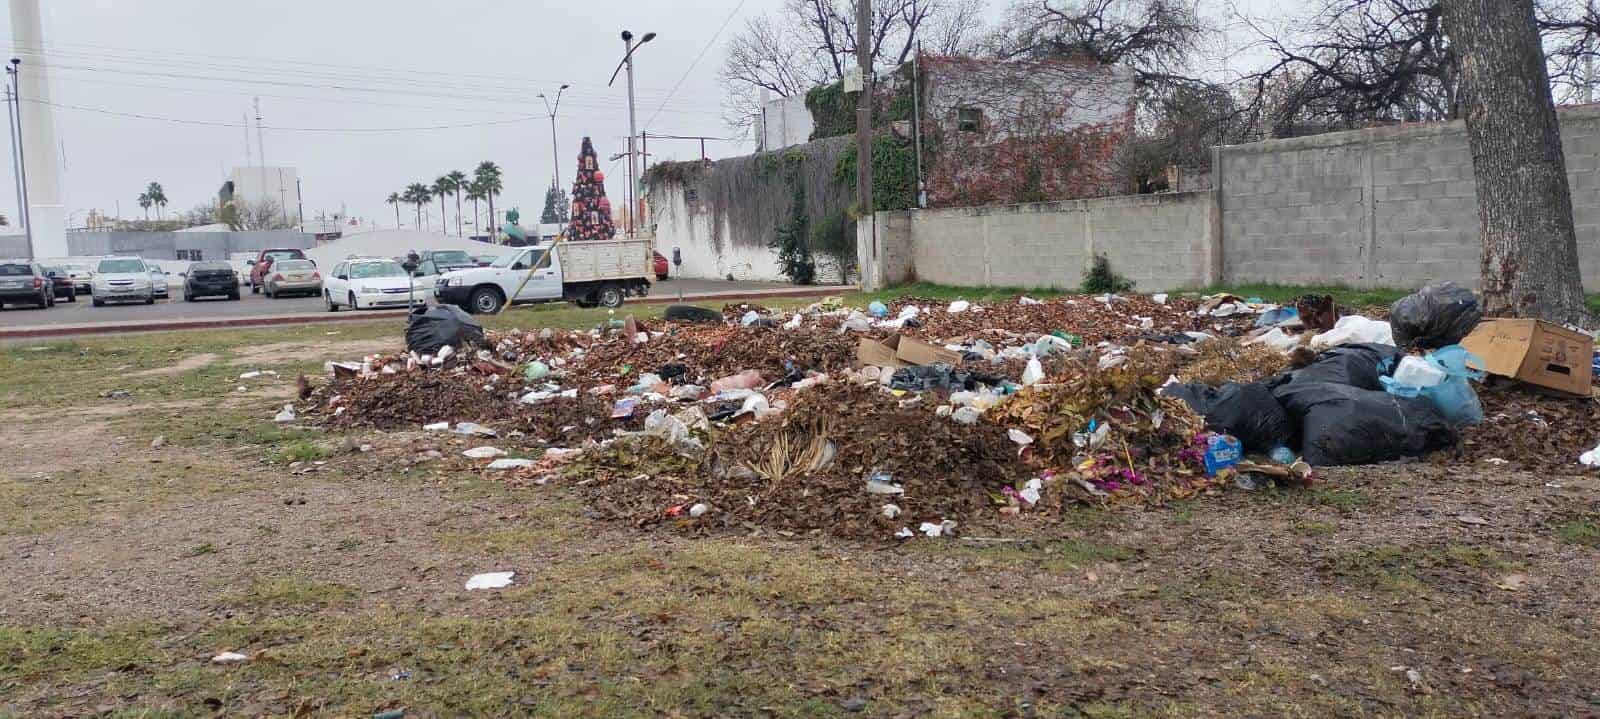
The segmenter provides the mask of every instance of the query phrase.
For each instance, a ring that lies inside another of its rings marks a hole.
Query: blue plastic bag
[[[1299,318],[1297,307],[1290,307],[1282,307],[1265,312],[1257,319],[1255,327],[1272,327],[1286,321]]]
[[[1445,373],[1448,377],[1442,384],[1421,390],[1420,396],[1431,400],[1450,421],[1458,427],[1478,424],[1484,420],[1484,414],[1481,404],[1469,381],[1481,381],[1486,373],[1471,368],[1472,364],[1482,366],[1483,360],[1459,345],[1451,345],[1434,351],[1425,357],[1428,362]]]

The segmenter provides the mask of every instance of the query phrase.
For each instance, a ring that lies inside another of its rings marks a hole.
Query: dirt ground
[[[172,355],[160,339],[128,372],[184,366],[156,377],[184,389],[115,399],[88,392],[53,412],[65,426],[19,428],[0,448],[0,716],[363,716],[403,708],[406,716],[1374,716],[1592,716],[1600,714],[1600,586],[1590,579],[1600,555],[1600,478],[1506,473],[1493,466],[1403,464],[1333,472],[1314,490],[1233,490],[1158,509],[1078,510],[1061,520],[1016,519],[1003,538],[869,543],[769,535],[694,537],[602,521],[566,487],[511,486],[459,457],[482,442],[405,432],[340,435],[273,425],[270,414],[293,389],[294,368],[380,349],[378,340],[304,337],[294,355],[216,346]],[[239,365],[278,367],[281,378],[237,393]],[[516,571],[507,590],[466,592],[473,573]],[[0,360],[19,376],[49,358],[15,350]],[[88,346],[78,355],[84,363],[129,363]],[[209,662],[220,651],[244,653],[250,660],[226,667]],[[8,425],[25,409],[13,395]]]

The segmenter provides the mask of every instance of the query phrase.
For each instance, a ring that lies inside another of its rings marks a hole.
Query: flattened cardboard
[[[883,342],[864,337],[859,340],[857,355],[857,367],[873,366],[896,368],[906,366],[896,358],[896,352],[902,337],[896,333]]]
[[[962,359],[962,354],[910,337],[896,334],[881,342],[866,338],[859,339],[857,354],[857,366],[900,367],[941,363],[958,366]]]
[[[1514,378],[1522,382],[1580,396],[1590,395],[1593,380],[1592,361],[1595,343],[1589,336],[1546,322],[1529,319],[1492,319],[1483,321],[1460,345],[1483,360],[1482,369],[1492,374]]]
[[[962,361],[962,355],[942,347],[924,342],[911,337],[901,337],[896,353],[896,358],[907,364],[923,366],[941,363],[957,367]]]

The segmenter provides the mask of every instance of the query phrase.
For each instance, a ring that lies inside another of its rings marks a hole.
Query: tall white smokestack
[[[44,43],[39,0],[10,0],[10,15],[14,57],[23,59],[19,68],[20,116],[35,257],[50,258],[69,256],[66,238],[65,216],[60,183],[60,163],[48,74],[44,55]]]

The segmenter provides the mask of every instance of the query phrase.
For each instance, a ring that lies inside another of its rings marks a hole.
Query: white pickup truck
[[[645,296],[649,291],[654,270],[652,239],[617,239],[613,240],[560,242],[552,246],[511,248],[488,267],[462,269],[441,274],[434,289],[438,302],[453,304],[473,313],[490,314],[497,312],[506,304],[522,304],[569,301],[583,307],[602,305],[613,308],[621,306],[627,296]]]

